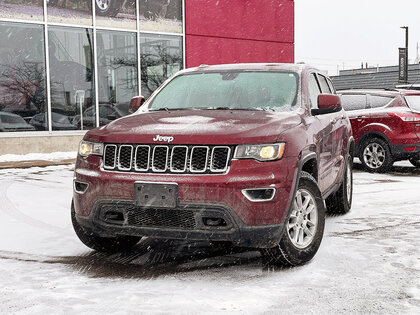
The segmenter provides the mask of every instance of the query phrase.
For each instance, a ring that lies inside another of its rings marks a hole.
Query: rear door
[[[355,94],[345,94],[341,95],[341,99],[342,105],[348,116],[350,120],[353,131],[353,136],[356,142],[357,143],[363,132],[363,128],[366,124],[366,123],[369,118],[369,111],[367,103],[368,96],[365,94]]]

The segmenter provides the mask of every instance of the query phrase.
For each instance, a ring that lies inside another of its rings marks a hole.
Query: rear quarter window
[[[375,108],[382,107],[390,103],[394,98],[392,97],[381,96],[373,95],[369,95],[369,102],[370,108]]]

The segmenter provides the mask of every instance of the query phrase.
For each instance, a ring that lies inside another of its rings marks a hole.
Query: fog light
[[[74,181],[74,189],[76,193],[83,194],[85,193],[89,185],[90,184],[78,181]]]
[[[255,189],[244,189],[242,190],[242,194],[249,200],[253,202],[257,202],[270,201],[274,198],[275,192],[275,188],[257,188]]]

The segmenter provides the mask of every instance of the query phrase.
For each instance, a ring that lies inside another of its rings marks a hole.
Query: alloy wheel
[[[363,154],[363,158],[366,165],[372,169],[376,169],[380,167],[384,164],[385,160],[385,151],[383,147],[380,144],[376,143],[370,143],[364,150]]]
[[[96,0],[96,3],[98,7],[102,10],[107,10],[109,7],[110,0]]]
[[[298,248],[304,248],[311,244],[314,238],[316,232],[318,221],[318,211],[314,197],[307,189],[299,189],[296,193],[293,203],[292,212],[287,224],[287,233],[293,245]]]

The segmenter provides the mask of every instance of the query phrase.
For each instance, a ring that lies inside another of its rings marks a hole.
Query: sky
[[[362,62],[372,66],[398,65],[398,47],[405,47],[405,31],[399,27],[404,26],[409,26],[409,59],[411,64],[416,57],[416,45],[420,40],[420,0],[401,0],[397,1],[381,0],[295,0],[295,62],[306,62],[322,70],[327,70],[329,75],[337,75],[337,69],[347,69],[360,68]]]

